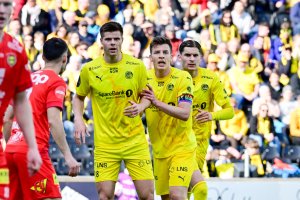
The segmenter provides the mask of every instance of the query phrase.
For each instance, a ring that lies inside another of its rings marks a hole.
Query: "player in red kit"
[[[26,92],[28,96],[33,110],[33,118],[38,148],[42,158],[43,163],[39,171],[31,177],[23,167],[27,163],[26,158],[27,145],[24,139],[23,134],[17,123],[14,120],[12,127],[11,135],[7,143],[6,152],[7,163],[10,171],[10,179],[11,187],[10,200],[45,199],[57,199],[61,198],[60,189],[55,170],[53,166],[48,152],[49,144],[50,132],[65,158],[66,162],[69,167],[69,176],[76,176],[80,170],[80,164],[73,158],[66,140],[65,134],[61,117],[61,111],[63,107],[64,98],[66,90],[66,82],[58,75],[63,72],[67,62],[67,55],[68,49],[67,44],[61,39],[57,38],[53,38],[45,42],[43,49],[43,58],[45,62],[45,68],[30,75],[34,86]],[[14,114],[7,110],[5,118]],[[6,139],[9,132],[5,131]]]
[[[24,136],[28,145],[27,160],[27,165],[28,173],[32,174],[40,168],[42,161],[39,153],[34,135],[34,128],[33,124],[30,104],[26,96],[26,89],[30,88],[32,84],[30,77],[30,72],[25,68],[28,62],[25,50],[21,44],[15,39],[3,31],[4,28],[10,18],[13,6],[12,7],[13,0],[0,0],[0,117],[0,130],[2,130],[3,121],[3,117],[7,107],[12,99],[14,102],[14,111],[16,114],[16,118],[24,133]],[[0,199],[8,199],[9,195],[9,179],[5,156],[1,144],[0,147]],[[23,168],[26,170],[26,164]],[[0,135],[2,139],[2,132]]]

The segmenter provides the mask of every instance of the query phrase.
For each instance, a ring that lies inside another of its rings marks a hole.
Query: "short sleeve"
[[[76,89],[76,93],[81,96],[86,96],[88,95],[90,91],[89,78],[88,69],[85,64],[81,70],[80,75],[77,82]]]
[[[193,97],[193,92],[194,88],[192,80],[192,77],[186,72],[185,71],[182,75],[181,81],[179,86],[178,95],[178,103],[183,102],[185,102],[192,103]]]
[[[49,87],[49,90],[47,96],[47,108],[53,107],[57,107],[61,109],[61,110],[63,109],[63,105],[64,99],[66,92],[66,85],[64,81],[62,80],[60,81],[58,81],[54,84]]]
[[[214,81],[213,83],[212,92],[214,96],[214,98],[217,104],[222,107],[224,105],[227,103],[230,103],[228,95],[224,87],[224,85],[217,76],[214,76]]]

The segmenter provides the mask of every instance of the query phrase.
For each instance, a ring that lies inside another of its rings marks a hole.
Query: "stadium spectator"
[[[269,77],[268,86],[270,90],[271,94],[271,98],[277,101],[279,101],[281,97],[282,91],[283,86],[282,85],[279,81],[279,75],[275,70],[273,71],[272,72]]]
[[[20,17],[21,23],[24,27],[26,25],[31,25],[33,28],[33,33],[39,31],[45,34],[46,35],[50,33],[51,32],[50,21],[49,13],[48,13],[42,9],[41,9],[40,5],[38,5],[36,4],[36,0],[28,0],[22,9],[20,13]]]
[[[80,21],[78,27],[79,38],[81,42],[84,42],[88,44],[88,46],[91,46],[95,41],[96,37],[93,37],[95,36],[89,33],[88,32],[87,27],[88,29],[88,24],[86,20],[85,21],[84,19]]]
[[[279,153],[280,151],[281,145],[279,140],[276,136],[274,124],[272,118],[268,116],[269,109],[267,104],[261,104],[259,108],[259,111],[257,115],[253,116],[252,117],[250,121],[250,135],[249,137],[254,139],[258,142],[259,146],[263,149],[266,146],[275,146],[278,150]]]
[[[297,107],[291,112],[290,121],[290,135],[291,143],[294,145],[300,145],[300,95],[298,95],[297,98]]]
[[[296,73],[292,75],[290,84],[292,88],[293,94],[296,96],[300,95],[300,60],[298,63],[298,68],[297,73]]]
[[[243,3],[240,1],[236,1],[234,5],[234,8],[231,13],[233,21],[233,22],[237,27],[241,36],[242,41],[246,41],[248,36],[249,35],[252,24],[252,20],[250,15],[249,13],[245,11],[245,7]]]
[[[248,131],[249,127],[245,113],[241,110],[237,108],[236,104],[236,100],[233,98],[230,99],[231,104],[234,108],[234,116],[232,119],[220,121],[220,128],[223,134],[226,135],[226,139],[230,141],[231,146],[235,148],[235,149],[239,149],[239,145],[244,145]]]

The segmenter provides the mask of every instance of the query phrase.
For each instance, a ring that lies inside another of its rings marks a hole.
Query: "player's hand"
[[[210,112],[201,110],[202,109],[198,109],[198,113],[196,114],[195,119],[198,123],[202,123],[210,121],[212,121],[212,114]]]
[[[90,136],[90,135],[86,126],[82,118],[78,119],[75,119],[74,121],[75,131],[74,135],[76,144],[78,145],[82,145],[80,144],[85,143],[85,139],[86,135],[89,136]]]
[[[68,175],[72,177],[74,177],[78,175],[80,171],[81,164],[79,163],[71,156],[70,158],[66,158],[66,162],[69,168],[69,172]]]
[[[125,108],[123,114],[124,112],[124,115],[132,118],[137,116],[138,115],[143,111],[140,105],[141,104],[138,104],[133,101],[128,101],[131,105]]]
[[[142,90],[141,94],[144,98],[149,100],[149,102],[150,100],[152,104],[156,106],[158,102],[158,100],[157,100],[153,90],[151,86],[148,84],[147,83],[148,91],[147,89],[143,89],[143,92]]]
[[[42,164],[42,160],[39,152],[37,148],[29,148],[27,154],[27,165],[29,176],[31,176],[35,174],[40,168]]]

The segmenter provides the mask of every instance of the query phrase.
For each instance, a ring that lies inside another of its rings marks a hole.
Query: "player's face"
[[[103,46],[104,51],[104,55],[105,54],[109,56],[118,56],[121,52],[121,48],[123,40],[121,33],[122,32],[116,31],[112,32],[105,32],[102,38],[101,37],[101,42]]]
[[[155,71],[159,70],[160,71],[164,71],[169,69],[170,68],[172,56],[171,55],[171,51],[170,47],[166,44],[161,44],[163,45],[159,45],[153,46],[152,51],[152,53],[150,57],[155,69]]]
[[[189,71],[193,70],[197,70],[197,67],[200,66],[201,56],[199,50],[195,47],[185,47],[180,55],[180,57],[182,64],[183,69]]]
[[[11,15],[13,6],[13,0],[0,0],[0,31],[2,31],[7,23]]]

